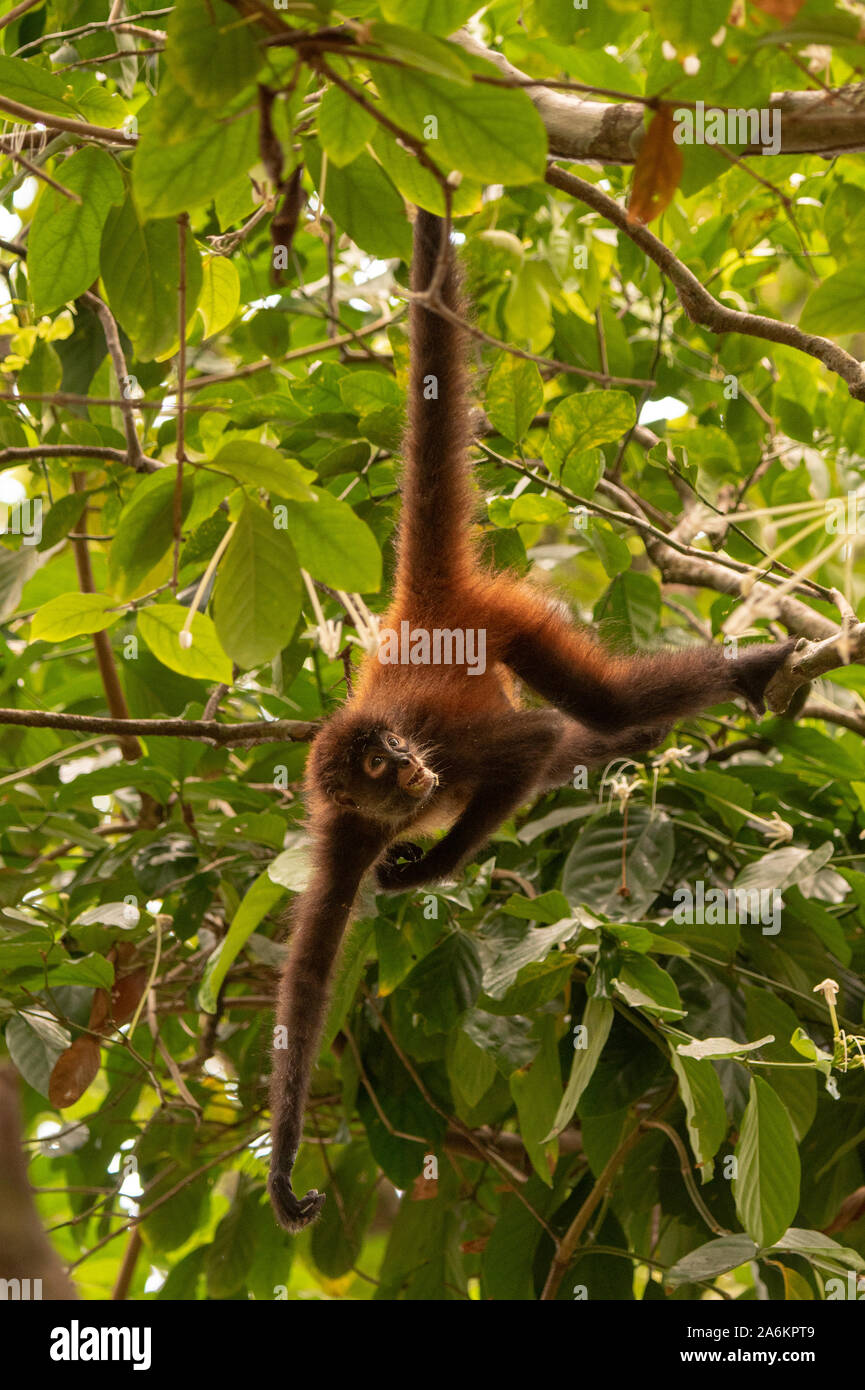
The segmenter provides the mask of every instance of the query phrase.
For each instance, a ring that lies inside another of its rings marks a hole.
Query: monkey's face
[[[349,760],[342,766],[338,785],[332,788],[331,795],[339,804],[376,818],[399,821],[415,813],[432,795],[438,784],[438,777],[427,765],[420,753],[409,741],[396,732],[385,729],[374,729],[363,739],[356,742]]]

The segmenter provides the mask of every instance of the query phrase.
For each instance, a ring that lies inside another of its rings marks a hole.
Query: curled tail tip
[[[320,1214],[327,1196],[314,1189],[307,1192],[304,1197],[298,1198],[292,1190],[290,1172],[272,1168],[268,1179],[267,1188],[277,1221],[289,1233],[296,1234],[316,1220]]]

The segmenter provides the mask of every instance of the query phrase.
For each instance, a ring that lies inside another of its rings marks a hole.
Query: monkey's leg
[[[605,735],[575,721],[566,720],[564,730],[547,764],[539,790],[547,790],[570,782],[578,769],[604,767],[617,759],[636,757],[658,746],[669,733],[670,725],[638,726],[623,729],[617,734]]]
[[[736,657],[730,657],[715,644],[623,658],[607,653],[589,634],[570,625],[555,610],[542,614],[540,620],[532,617],[526,600],[520,599],[503,613],[502,621],[513,633],[504,644],[502,660],[530,687],[569,716],[603,732],[613,733],[629,727],[663,724],[742,695],[757,715],[762,712],[765,686],[795,646],[794,640],[741,647]]]
[[[530,796],[537,786],[562,733],[564,722],[556,712],[539,710],[514,713],[500,718],[490,735],[483,751],[483,781],[454,825],[425,855],[414,862],[400,863],[386,861],[377,868],[378,883],[382,888],[399,891],[454,875],[461,863],[485,843],[500,824]]]

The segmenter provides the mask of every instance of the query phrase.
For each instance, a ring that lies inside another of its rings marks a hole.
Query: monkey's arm
[[[567,715],[605,733],[615,734],[629,727],[665,724],[741,695],[756,714],[762,713],[765,686],[796,645],[793,638],[781,643],[757,644],[740,648],[737,656],[730,658],[715,644],[630,657],[618,657],[608,653],[588,634],[568,624],[555,612],[544,614],[541,621],[520,624],[518,604],[515,616],[507,615],[513,635],[507,640],[503,659],[521,680]]]
[[[291,1188],[291,1172],[301,1140],[303,1119],[310,1078],[316,1060],[328,999],[328,986],[339,947],[362,877],[384,848],[385,841],[356,818],[336,815],[317,829],[318,867],[294,911],[290,954],[280,982],[274,1041],[271,1087],[272,1155],[268,1188],[277,1218],[284,1228],[295,1233],[317,1217],[324,1202],[324,1195],[312,1190],[299,1200]]]

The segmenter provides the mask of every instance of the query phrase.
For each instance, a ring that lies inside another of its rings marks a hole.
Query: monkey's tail
[[[280,984],[274,1039],[271,1096],[272,1159],[268,1188],[278,1220],[288,1231],[298,1231],[315,1219],[324,1203],[325,1195],[313,1190],[299,1199],[291,1189],[291,1172],[302,1137],[304,1111],[327,1012],[330,979],[363,872],[377,855],[366,847],[359,855],[343,845],[342,863],[335,863],[335,853],[328,856],[295,906],[290,953]]]
[[[468,532],[475,501],[467,448],[470,442],[465,329],[414,301],[410,309],[410,375],[398,558],[396,603],[411,605],[413,582],[420,582],[426,595],[436,583],[446,586],[467,573],[473,562]],[[440,265],[445,269],[436,296],[444,307],[461,316],[465,315],[459,272],[443,219],[419,208],[415,221],[411,281],[413,292],[424,292],[434,285]]]

